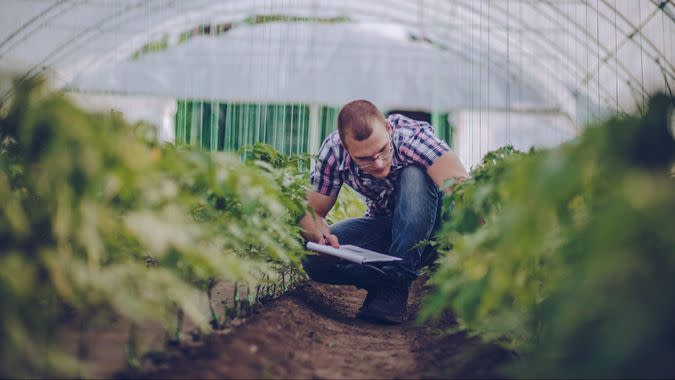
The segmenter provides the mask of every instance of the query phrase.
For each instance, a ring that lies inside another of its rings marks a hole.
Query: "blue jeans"
[[[395,268],[410,281],[417,277],[417,271],[422,263],[437,253],[430,247],[415,247],[420,241],[430,239],[441,225],[442,194],[423,168],[411,165],[403,169],[399,177],[396,189],[393,195],[394,205],[393,214],[388,216],[366,217],[346,219],[334,224],[330,227],[331,233],[338,237],[340,244],[349,244],[398,257],[403,259]],[[363,266],[350,264],[342,260],[332,260],[322,256],[308,255],[302,258],[303,267],[311,279],[319,282],[342,285],[354,285],[368,289],[368,281],[373,279],[372,273]]]

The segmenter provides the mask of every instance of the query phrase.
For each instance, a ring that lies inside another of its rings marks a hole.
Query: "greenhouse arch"
[[[0,378],[671,378],[675,376],[675,94],[675,0],[0,0],[0,357]]]
[[[21,74],[24,79],[46,71],[55,87],[64,88],[96,105],[117,104],[117,108],[127,107],[132,97],[151,105],[152,112],[131,111],[137,116],[165,126],[162,133],[166,139],[176,135],[178,101],[279,106],[311,108],[309,141],[300,144],[312,152],[323,133],[318,132],[321,107],[337,107],[349,100],[361,97],[373,100],[382,110],[405,109],[449,116],[444,119],[458,128],[458,149],[484,152],[503,136],[519,136],[528,132],[513,130],[513,116],[521,123],[546,125],[548,138],[530,142],[516,138],[517,144],[550,145],[573,137],[586,122],[614,111],[624,113],[639,109],[651,92],[671,90],[675,73],[672,32],[675,9],[671,1],[639,1],[619,0],[530,2],[518,0],[482,1],[332,1],[322,0],[190,2],[143,1],[94,2],[9,0],[3,4],[4,15],[13,15],[1,26],[0,63],[5,71]],[[488,125],[484,120],[504,120]]]

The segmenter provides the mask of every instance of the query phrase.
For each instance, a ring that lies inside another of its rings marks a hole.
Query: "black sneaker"
[[[356,317],[365,319],[388,323],[397,324],[403,322],[406,313],[410,282],[402,283],[390,283],[376,289],[370,290],[363,304]]]
[[[359,318],[366,318],[367,310],[372,302],[377,296],[377,288],[371,288],[368,292],[366,297],[362,305],[359,309],[356,315],[358,319]]]

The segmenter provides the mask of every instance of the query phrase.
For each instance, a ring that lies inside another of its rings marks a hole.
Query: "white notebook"
[[[335,248],[329,245],[323,245],[312,242],[308,242],[306,248],[309,250],[335,256],[354,263],[361,264],[376,262],[398,261],[403,260],[400,258],[383,254],[352,245],[342,245],[338,248]]]

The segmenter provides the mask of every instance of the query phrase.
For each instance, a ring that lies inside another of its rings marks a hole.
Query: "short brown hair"
[[[338,132],[341,140],[344,145],[348,132],[350,137],[357,141],[363,141],[370,137],[373,131],[371,124],[378,121],[386,125],[386,120],[382,114],[374,104],[366,100],[360,99],[349,102],[343,106],[338,116]]]

